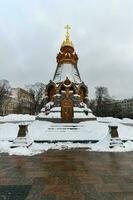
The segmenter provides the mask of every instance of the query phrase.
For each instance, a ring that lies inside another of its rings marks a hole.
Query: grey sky
[[[40,81],[46,83],[53,78],[54,72],[56,68],[56,55],[59,51],[60,46],[64,38],[64,31],[63,29],[66,24],[70,24],[72,26],[71,37],[78,55],[79,57],[79,63],[78,65],[82,80],[88,85],[90,92],[90,97],[93,97],[95,86],[104,86],[108,87],[110,94],[118,98],[133,97],[133,11],[133,0],[84,0],[80,1],[74,0],[5,0],[0,0],[0,79],[5,79],[9,80],[12,86],[22,86]]]

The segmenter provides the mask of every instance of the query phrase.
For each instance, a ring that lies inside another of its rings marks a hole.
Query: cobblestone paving
[[[60,151],[54,150],[49,151],[42,154],[31,157],[17,156],[10,156],[6,154],[0,154],[0,200],[133,200],[133,152],[125,153],[105,153],[91,152],[79,149],[76,150],[64,150]]]

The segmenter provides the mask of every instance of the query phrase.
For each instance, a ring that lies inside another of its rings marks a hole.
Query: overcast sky
[[[83,0],[81,1],[75,0],[0,0],[0,79],[8,79],[13,87],[22,86],[38,82],[42,82],[47,83],[51,78],[52,80],[56,67],[56,56],[59,51],[60,46],[64,38],[64,27],[66,24],[70,24],[72,28],[71,33],[71,38],[74,44],[77,53],[79,57],[78,67],[83,81],[87,84],[90,92],[90,97],[93,97],[96,86],[104,86],[108,87],[110,94],[117,98],[127,98],[133,96],[133,0]]]

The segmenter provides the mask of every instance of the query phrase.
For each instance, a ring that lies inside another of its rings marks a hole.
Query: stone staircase
[[[125,148],[125,147],[121,139],[119,137],[117,138],[111,138],[110,141],[110,145],[109,146],[110,148],[119,147]]]
[[[71,124],[60,123],[56,124],[52,123],[52,124],[50,123],[44,131],[44,133],[41,133],[41,137],[39,134],[39,138],[37,135],[34,139],[35,142],[45,142],[49,143],[66,142],[83,143],[94,142],[98,142],[98,141],[97,137],[92,138],[92,134],[89,139],[89,134],[87,129],[84,124],[77,123]]]
[[[55,132],[53,133],[57,132],[55,133],[60,132],[64,132],[62,133],[66,132],[70,132],[68,133],[72,132],[72,133],[76,132],[80,132],[82,130],[83,126],[84,125],[76,124],[53,124],[49,126],[47,130],[47,132]]]

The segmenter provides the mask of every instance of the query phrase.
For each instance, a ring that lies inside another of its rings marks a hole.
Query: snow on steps
[[[33,138],[35,142],[47,142],[49,143],[54,142],[52,143],[61,142],[79,142],[83,143],[90,142],[90,141],[97,142],[99,139],[98,140],[96,136],[95,138],[93,133],[89,133],[85,125],[77,123],[78,124],[64,124],[66,123],[59,124],[61,123],[57,124],[52,123],[47,125],[47,128],[46,128],[38,134],[33,134],[32,137]],[[32,134],[33,129],[29,131]]]
[[[47,128],[49,129],[45,132],[54,132],[52,133],[59,132],[64,132],[62,133],[67,132],[65,133],[70,132],[68,133],[73,132],[71,133],[75,132],[78,133],[76,132],[81,132],[81,130],[83,126],[84,125],[74,124],[76,125],[70,124],[54,124],[56,125],[51,125],[51,126]]]
[[[111,138],[110,141],[109,147],[112,148],[116,147],[120,147],[125,148],[125,147],[121,139],[119,137],[117,138]]]

